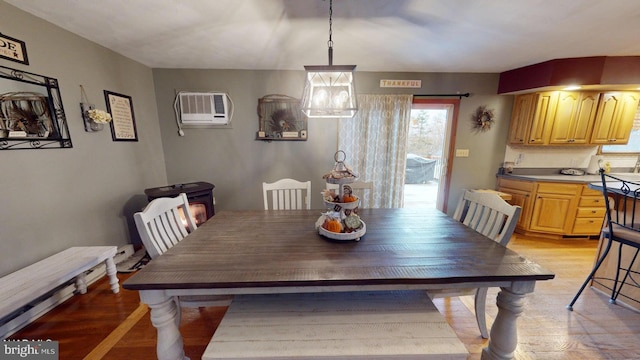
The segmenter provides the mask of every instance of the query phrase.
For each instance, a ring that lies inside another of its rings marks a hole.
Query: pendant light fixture
[[[350,118],[354,116],[358,110],[357,103],[354,79],[354,73],[356,65],[333,65],[332,17],[332,0],[330,0],[329,17],[328,66],[318,65],[304,66],[306,71],[305,84],[301,104],[301,110],[308,118]]]

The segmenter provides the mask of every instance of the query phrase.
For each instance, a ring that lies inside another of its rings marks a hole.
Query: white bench
[[[424,291],[390,291],[386,292],[357,292],[253,295],[236,295],[203,354],[202,360],[245,359],[409,359],[467,359],[468,351],[433,304]]]
[[[87,290],[85,272],[103,263],[105,264],[111,288],[114,293],[119,293],[119,285],[114,260],[117,250],[117,246],[87,246],[85,247],[73,247],[51,256],[19,270],[0,278],[0,319],[4,319],[20,312],[24,307],[55,290],[59,287],[74,279],[77,292],[84,294]],[[0,332],[0,337],[3,337],[3,332]]]

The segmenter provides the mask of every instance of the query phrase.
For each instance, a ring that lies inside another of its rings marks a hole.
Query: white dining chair
[[[154,199],[141,211],[134,214],[135,224],[145,249],[152,260],[157,258],[184,239],[197,228],[196,224],[189,207],[188,198],[184,192],[175,197],[166,197]],[[181,318],[181,307],[196,308],[214,306],[229,306],[234,296],[222,296],[195,295],[193,296],[182,296],[174,298],[178,308],[178,318],[177,322],[179,325]]]
[[[285,178],[271,183],[262,182],[263,191],[264,209],[267,210],[286,210],[307,209],[311,209],[310,192],[311,194],[311,181],[304,182],[288,178]],[[269,205],[269,199],[271,199],[271,208]]]
[[[515,229],[521,210],[520,206],[509,204],[496,193],[478,192],[471,190],[466,190],[460,199],[453,215],[454,219],[459,221],[470,228],[505,246],[507,245]],[[477,323],[482,337],[487,339],[489,335],[487,328],[485,310],[488,287],[472,289],[455,289],[439,291],[428,291],[429,296],[433,298],[458,296],[475,295],[474,304]]]
[[[359,207],[362,208],[369,208],[373,194],[373,182],[357,181],[348,184],[355,193],[355,195],[359,197],[361,201]],[[326,183],[326,189],[333,190],[338,190],[340,185],[331,183]]]

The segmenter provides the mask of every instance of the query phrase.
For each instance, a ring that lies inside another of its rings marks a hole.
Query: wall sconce
[[[103,130],[105,124],[109,123],[112,119],[110,114],[102,110],[95,109],[95,106],[89,102],[88,98],[82,85],[80,85],[81,93],[81,99],[80,106],[83,120],[86,132],[95,132]]]
[[[332,19],[332,0],[330,0],[328,55],[329,64],[324,66],[305,66],[306,74],[305,83],[301,103],[301,110],[308,118],[350,118],[354,116],[358,110],[354,78],[354,72],[357,65],[333,65]]]

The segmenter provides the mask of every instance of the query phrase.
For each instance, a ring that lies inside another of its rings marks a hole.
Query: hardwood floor
[[[524,314],[518,319],[519,343],[516,355],[520,360],[589,359],[638,359],[640,352],[640,314],[623,306],[609,304],[607,296],[591,289],[586,290],[576,304],[572,313],[565,308],[590,270],[593,262],[597,240],[552,240],[528,238],[516,235],[510,242],[509,247],[555,272],[556,279],[537,283],[535,293],[528,298]],[[105,278],[90,287],[87,294],[74,296],[54,310],[14,335],[11,339],[48,339],[60,341],[60,360],[74,359],[138,359],[155,359],[155,330],[150,322],[149,312],[145,305],[140,304],[137,292],[123,290],[118,294],[111,293],[107,279]],[[437,299],[433,301],[470,352],[468,359],[479,359],[481,350],[487,342],[480,338],[472,310],[473,298]],[[184,337],[186,354],[193,360],[200,359],[226,308],[207,308],[203,309],[183,309],[181,331]],[[490,289],[487,312],[489,326],[498,311],[493,302],[498,289]],[[122,282],[129,274],[118,274]]]

